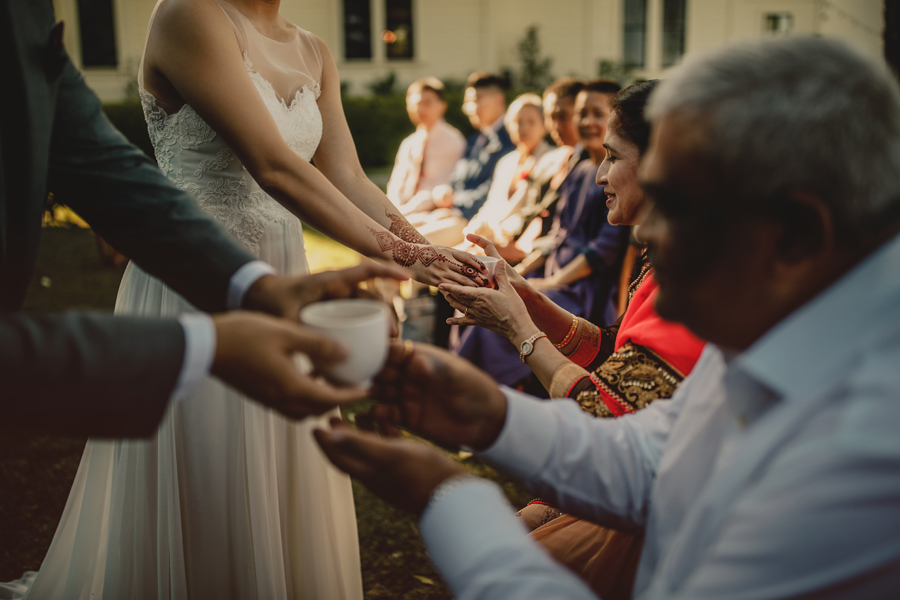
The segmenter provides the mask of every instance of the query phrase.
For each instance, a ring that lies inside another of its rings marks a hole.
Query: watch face
[[[527,355],[531,353],[533,348],[533,344],[531,342],[525,341],[527,342],[523,342],[522,346],[521,351],[523,355]]]

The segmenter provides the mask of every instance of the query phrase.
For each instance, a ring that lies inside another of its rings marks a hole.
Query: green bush
[[[405,93],[399,94],[364,97],[343,97],[343,106],[347,121],[354,140],[361,163],[366,168],[390,166],[403,139],[415,130],[408,117],[405,104]],[[448,104],[446,120],[468,137],[474,131],[462,110],[462,91],[445,94]]]
[[[355,143],[360,161],[364,168],[373,168],[390,166],[403,139],[415,130],[409,119],[405,105],[405,93],[381,96],[363,97],[343,97],[344,111]],[[104,104],[104,112],[116,128],[124,134],[126,138],[150,156],[154,156],[139,99]],[[474,131],[462,110],[463,91],[455,91],[446,94],[448,105],[446,120],[468,137]]]

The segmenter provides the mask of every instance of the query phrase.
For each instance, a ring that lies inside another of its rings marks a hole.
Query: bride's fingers
[[[451,283],[466,287],[477,287],[477,283],[462,273],[461,270],[455,267],[451,267],[443,274],[442,281],[438,284]]]
[[[489,273],[483,262],[475,256],[463,251],[455,249],[450,249],[452,257],[459,262],[470,266],[486,276]]]
[[[487,287],[490,283],[486,275],[483,274],[478,270],[470,265],[461,263],[457,263],[451,267],[461,275],[469,279],[469,287]]]

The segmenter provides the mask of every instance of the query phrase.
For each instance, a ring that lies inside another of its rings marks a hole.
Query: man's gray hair
[[[690,56],[659,85],[649,100],[646,113],[651,122],[675,111],[701,115],[709,136],[704,151],[714,161],[736,197],[762,201],[785,189],[798,188],[814,191],[833,207],[838,227],[853,239],[863,235],[867,222],[900,202],[900,85],[883,65],[841,42],[813,37],[798,37],[779,40],[743,43],[709,53]]]

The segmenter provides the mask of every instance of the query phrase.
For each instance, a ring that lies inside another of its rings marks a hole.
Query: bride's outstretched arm
[[[355,145],[344,114],[341,97],[339,73],[333,57],[326,44],[317,38],[323,62],[322,89],[318,103],[326,134],[319,145],[314,158],[315,164],[343,195],[374,220],[405,241],[428,244],[427,240],[409,223],[402,213],[366,175],[360,163]]]
[[[159,5],[149,34],[143,69],[143,85],[157,97],[178,98],[192,107],[230,147],[257,182],[271,195],[302,220],[338,241],[368,256],[386,258],[411,269],[417,279],[425,283],[455,282],[465,285],[479,285],[487,282],[481,262],[466,253],[423,245],[402,217],[375,210],[375,192],[367,192],[352,202],[318,169],[293,152],[284,140],[248,73],[230,23],[217,3],[200,0],[171,0]],[[343,148],[345,160],[359,164],[338,97],[336,117],[329,101],[322,102],[324,126],[323,142],[328,150],[315,158],[332,165]],[[329,86],[337,79],[336,70],[323,78]],[[345,179],[340,184],[348,190],[362,189],[362,185],[349,185]],[[334,69],[334,61],[327,55],[326,69]],[[322,95],[335,93],[329,88]]]

